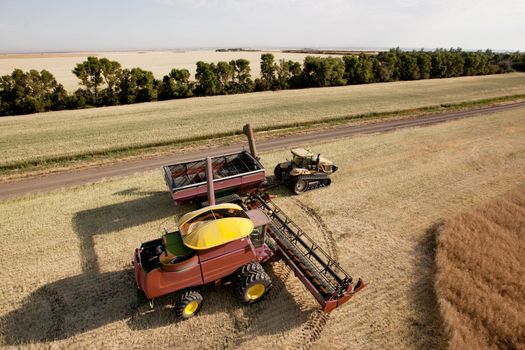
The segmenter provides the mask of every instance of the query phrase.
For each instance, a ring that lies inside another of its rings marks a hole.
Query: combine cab
[[[331,183],[329,176],[338,169],[331,161],[320,156],[320,153],[316,156],[311,152],[303,148],[298,148],[291,151],[293,156],[292,160],[278,164],[273,171],[276,179],[285,182],[295,194],[300,194],[312,189],[329,186]]]

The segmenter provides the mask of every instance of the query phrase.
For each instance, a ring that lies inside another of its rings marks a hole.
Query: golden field
[[[463,213],[447,221],[439,230],[437,242],[437,276],[435,284],[436,292],[444,322],[450,349],[486,349],[490,348],[509,349],[520,349],[525,348],[525,269],[525,186],[520,186],[501,197],[487,203],[475,210]]]
[[[200,316],[178,323],[172,310],[174,299],[169,297],[158,300],[155,309],[136,305],[133,276],[130,263],[134,248],[141,242],[159,236],[163,225],[173,224],[173,217],[187,211],[188,207],[174,207],[165,188],[160,170],[59,191],[0,202],[0,239],[3,245],[0,280],[0,343],[5,348],[125,348],[165,347],[182,348],[277,348],[358,349],[364,348],[415,349],[445,347],[446,343],[433,282],[435,271],[435,226],[442,220],[493,198],[525,182],[525,115],[521,109],[422,128],[406,129],[378,135],[367,135],[309,146],[335,162],[341,169],[334,174],[332,186],[293,197],[283,190],[275,201],[354,276],[362,276],[370,285],[350,302],[328,315],[320,314],[315,300],[280,262],[269,269],[275,285],[267,300],[252,307],[241,306],[227,287],[203,289],[205,303]],[[287,149],[261,155],[264,165],[271,171],[275,163],[290,155]]]
[[[218,52],[207,50],[199,51],[161,51],[119,52],[52,53],[34,54],[6,54],[0,55],[0,75],[10,74],[16,67],[25,71],[32,69],[41,70],[45,69],[51,72],[59,83],[63,84],[66,90],[73,91],[79,88],[79,80],[72,72],[76,64],[86,60],[88,56],[105,57],[111,60],[120,62],[122,67],[130,69],[135,67],[139,67],[152,72],[156,79],[162,80],[163,76],[168,74],[173,68],[189,70],[193,79],[196,68],[196,62],[200,61],[209,62],[230,61],[235,59],[244,58],[250,61],[251,74],[254,79],[260,76],[260,55],[267,52],[273,53],[276,61],[282,59],[302,62],[308,54],[294,53],[283,53],[279,51],[245,52]],[[329,56],[327,55],[317,54],[314,56]]]
[[[313,122],[377,112],[385,112],[403,110],[513,95],[525,95],[525,72],[500,75],[386,83],[337,87],[196,98],[92,109],[52,112],[22,116],[0,118],[0,166],[8,164],[24,164],[34,159],[43,160],[68,156],[168,142],[174,143],[199,137],[211,138],[218,133],[238,132],[239,127],[249,122],[256,128],[268,128],[297,123]]]

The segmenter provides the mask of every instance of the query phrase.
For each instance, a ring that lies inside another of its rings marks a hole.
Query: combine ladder
[[[329,312],[348,301],[355,294],[367,285],[360,279],[354,284],[352,278],[341,266],[295,223],[274,203],[270,200],[266,200],[257,193],[253,199],[272,221],[271,228],[269,234],[276,244],[274,249],[292,270],[320,304],[324,312]]]

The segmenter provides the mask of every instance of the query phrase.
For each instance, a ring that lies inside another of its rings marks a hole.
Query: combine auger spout
[[[320,304],[324,312],[329,312],[347,302],[355,294],[367,285],[359,278],[355,284],[352,277],[324,250],[296,224],[274,203],[270,199],[265,199],[259,194],[255,194],[251,199],[254,206],[260,207],[272,221],[269,234],[276,244],[274,248],[301,281]]]

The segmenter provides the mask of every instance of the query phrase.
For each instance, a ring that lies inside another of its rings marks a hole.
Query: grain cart
[[[177,231],[165,233],[162,238],[143,243],[135,252],[133,260],[137,287],[149,300],[171,293],[179,293],[176,309],[177,314],[184,319],[192,317],[200,310],[203,300],[198,287],[207,284],[233,283],[237,295],[244,304],[251,304],[263,299],[273,283],[261,264],[283,259],[320,304],[323,311],[329,312],[348,301],[355,293],[366,286],[360,278],[354,283],[352,277],[288,217],[262,192],[253,192],[238,204],[226,203],[216,204],[213,176],[213,162],[211,158],[206,159],[206,186],[209,206],[187,213],[179,221]]]
[[[320,156],[320,154],[315,155],[310,151],[303,148],[298,148],[291,151],[293,156],[291,161],[284,162],[276,165],[274,172],[275,178],[284,182],[293,190],[295,194],[300,194],[312,189],[329,186],[331,183],[329,176],[339,169],[329,160]]]
[[[243,151],[224,155],[216,156],[211,159],[212,165],[212,172],[214,187],[218,195],[223,197],[232,194],[243,194],[262,185],[266,178],[264,168],[254,155],[244,150]],[[173,200],[175,204],[179,204],[206,198],[207,194],[207,188],[205,172],[206,163],[206,159],[199,159],[194,161],[171,164],[163,167],[165,180]]]

